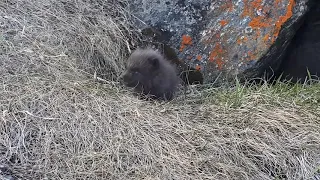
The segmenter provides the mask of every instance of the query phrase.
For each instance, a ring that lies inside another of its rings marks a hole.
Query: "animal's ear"
[[[152,67],[156,69],[159,68],[159,59],[157,58],[151,58],[149,59],[152,66]]]

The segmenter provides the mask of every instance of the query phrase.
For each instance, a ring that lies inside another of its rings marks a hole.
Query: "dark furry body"
[[[154,99],[170,100],[173,98],[179,82],[175,67],[168,61],[158,52],[154,50],[150,49],[138,49],[132,53],[127,62],[127,66],[126,70],[122,76],[123,81],[126,86],[134,88],[134,91],[141,94],[146,95]]]

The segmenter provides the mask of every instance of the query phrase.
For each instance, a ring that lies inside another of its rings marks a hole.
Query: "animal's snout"
[[[126,72],[124,72],[119,76],[118,81],[122,84],[126,85],[131,81],[130,78],[130,74],[129,73],[125,71]]]

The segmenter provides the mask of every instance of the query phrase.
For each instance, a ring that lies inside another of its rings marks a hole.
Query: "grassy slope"
[[[0,95],[0,163],[8,172],[0,174],[0,178],[7,174],[25,179],[143,179],[267,179],[280,178],[295,179],[312,177],[320,168],[320,117],[319,104],[320,94],[319,83],[309,86],[298,85],[291,87],[285,84],[254,86],[238,85],[234,87],[206,88],[200,91],[192,87],[186,97],[182,95],[170,103],[146,102],[138,99],[112,81],[102,84],[93,81],[92,77],[79,68],[79,61],[89,65],[94,55],[91,49],[95,43],[104,58],[114,60],[109,65],[116,74],[120,72],[128,34],[121,34],[116,25],[110,22],[117,21],[113,16],[104,16],[98,7],[80,0],[76,5],[55,1],[20,1],[16,0],[0,4],[0,78],[1,82]],[[93,15],[97,18],[95,25],[88,22]],[[123,19],[116,22],[126,26],[127,20]]]

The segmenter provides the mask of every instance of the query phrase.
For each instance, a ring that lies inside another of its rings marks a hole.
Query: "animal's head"
[[[129,87],[135,87],[139,89],[139,90],[143,89],[147,89],[151,87],[152,80],[158,73],[163,57],[159,53],[155,51],[150,49],[144,50],[138,49],[129,57],[127,63],[126,70],[122,76],[122,79],[125,85]]]

